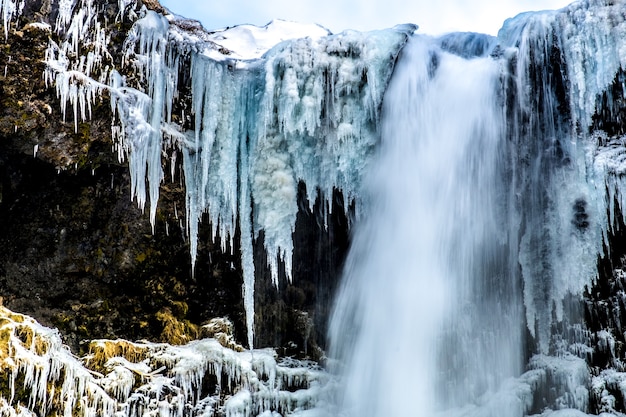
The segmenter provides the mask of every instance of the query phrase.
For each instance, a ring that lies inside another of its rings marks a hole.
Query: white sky
[[[419,25],[419,33],[436,35],[452,31],[472,31],[496,35],[504,20],[521,12],[537,10],[557,9],[569,4],[570,0],[383,0],[160,0],[162,5],[175,14],[200,20],[206,29],[215,29],[247,23],[261,26],[276,18],[305,23],[318,23],[336,33],[346,29],[353,29],[362,31],[388,28],[401,23],[415,23]]]

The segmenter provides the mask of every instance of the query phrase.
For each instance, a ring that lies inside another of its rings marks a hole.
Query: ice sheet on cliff
[[[298,182],[306,183],[310,204],[314,203],[318,190],[325,199],[331,198],[333,188],[341,189],[349,201],[359,194],[360,179],[378,139],[379,107],[398,52],[415,27],[410,25],[369,33],[347,32],[335,35],[316,25],[301,25],[277,20],[262,28],[243,26],[208,34],[194,22],[141,9],[125,43],[122,68],[114,68],[107,47],[109,40],[89,2],[82,2],[65,26],[56,28],[66,40],[59,45],[51,41],[47,54],[46,81],[57,89],[65,113],[68,102],[76,125],[89,118],[93,103],[109,93],[116,120],[113,131],[120,160],[128,159],[132,181],[132,196],[142,209],[149,201],[150,217],[154,227],[160,184],[165,180],[162,158],[167,148],[182,154],[186,192],[186,217],[192,263],[196,260],[198,224],[203,213],[208,213],[215,236],[220,236],[223,249],[232,248],[236,225],[240,226],[245,306],[250,346],[253,346],[254,284],[253,240],[262,232],[272,278],[278,283],[279,263],[284,262],[286,277],[291,280],[292,234],[298,209],[296,199]],[[189,70],[191,97],[179,97],[179,75]],[[188,100],[189,110],[175,110],[175,102]],[[123,74],[130,70],[137,75],[131,83]]]

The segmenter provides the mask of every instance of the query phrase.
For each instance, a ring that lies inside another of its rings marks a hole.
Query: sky
[[[161,4],[175,14],[201,21],[205,29],[211,30],[239,24],[252,24],[261,26],[276,18],[305,23],[317,23],[336,33],[349,29],[364,31],[388,28],[400,23],[416,23],[419,27],[419,33],[435,35],[453,31],[471,31],[495,35],[506,18],[514,16],[521,12],[562,8],[572,0],[474,0],[182,0],[160,0]]]

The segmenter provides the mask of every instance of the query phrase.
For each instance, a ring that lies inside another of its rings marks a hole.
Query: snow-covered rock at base
[[[305,411],[314,408],[333,386],[331,376],[312,363],[293,360],[279,360],[271,349],[239,352],[224,347],[214,339],[197,340],[182,346],[118,340],[97,340],[90,343],[90,355],[77,359],[62,342],[57,331],[42,326],[31,318],[0,307],[0,368],[8,385],[0,395],[0,415],[8,416],[58,415],[66,417],[87,416],[115,417],[130,416],[243,416],[302,416]]]

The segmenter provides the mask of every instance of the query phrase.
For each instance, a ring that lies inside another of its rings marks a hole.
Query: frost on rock
[[[237,352],[224,347],[215,339],[198,340],[183,346],[174,346],[144,342],[134,343],[122,340],[97,340],[91,342],[89,355],[77,359],[62,342],[57,331],[42,326],[30,318],[0,307],[0,361],[2,390],[0,396],[0,415],[7,416],[57,415],[66,417],[85,416],[119,417],[126,416],[238,416],[245,417],[275,415],[285,417],[313,409],[333,385],[329,375],[312,364],[295,360],[278,361],[273,350],[264,350]]]

